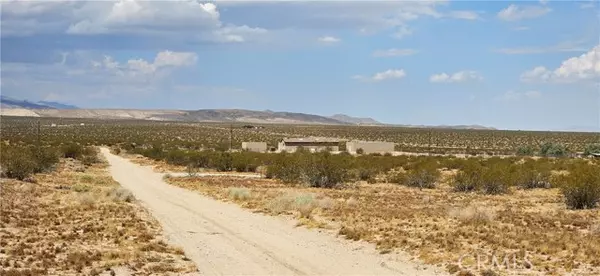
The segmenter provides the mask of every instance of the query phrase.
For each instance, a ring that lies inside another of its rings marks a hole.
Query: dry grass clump
[[[477,224],[475,225],[487,224],[491,222],[495,219],[496,215],[494,210],[487,208],[483,206],[469,206],[465,208],[455,208],[450,210],[449,216],[462,222],[462,223]]]
[[[0,202],[0,275],[98,275],[113,268],[122,266],[135,273],[145,275],[157,272],[152,269],[157,266],[169,268],[165,273],[181,273],[194,271],[195,267],[183,254],[182,250],[166,245],[160,238],[161,230],[159,225],[139,206],[133,203],[132,197],[128,196],[107,174],[102,164],[91,165],[84,173],[74,172],[64,161],[55,173],[36,176],[38,184],[2,179]],[[113,200],[111,194],[120,195],[113,198],[131,198],[128,200]],[[85,184],[90,188],[83,192],[78,187]]]
[[[401,248],[427,263],[434,264],[456,264],[460,256],[468,252],[481,252],[489,255],[496,251],[501,256],[517,251],[527,252],[533,264],[531,271],[525,271],[537,274],[563,275],[570,272],[579,275],[600,275],[600,235],[591,235],[600,220],[600,213],[593,210],[574,211],[565,208],[564,200],[559,189],[518,189],[509,194],[489,195],[482,193],[456,193],[453,186],[445,184],[441,179],[435,189],[416,189],[402,185],[390,184],[358,184],[346,189],[325,189],[290,186],[276,181],[263,179],[245,180],[221,178],[212,180],[199,178],[195,179],[169,178],[171,184],[198,191],[218,199],[228,199],[228,187],[246,187],[253,195],[248,201],[237,201],[244,207],[256,210],[266,210],[270,214],[296,214],[303,220],[302,216],[310,216],[312,220],[318,219],[331,227],[337,227],[339,235],[352,240],[363,240],[376,244],[381,253],[388,253]],[[322,208],[323,201],[334,204],[329,208]],[[447,206],[457,206],[453,210]]]
[[[241,188],[231,187],[227,189],[229,190],[228,191],[229,197],[234,200],[236,200],[243,201],[248,199],[251,197],[251,193],[249,189],[245,188]]]
[[[115,187],[108,190],[107,191],[107,196],[114,201],[119,202],[126,202],[130,203],[134,201],[136,199],[135,198],[132,193],[128,190],[124,188],[120,187]]]
[[[335,204],[331,198],[323,198],[319,199],[314,193],[310,193],[289,192],[272,199],[266,204],[266,208],[275,214],[279,214],[289,212],[297,213],[302,218],[310,218],[314,210],[318,208],[325,209],[333,208]]]

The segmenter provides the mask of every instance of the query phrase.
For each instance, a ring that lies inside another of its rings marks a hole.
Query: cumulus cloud
[[[600,79],[600,45],[597,45],[589,51],[577,57],[573,57],[566,60],[557,68],[553,70],[547,68],[543,66],[538,66],[528,71],[524,72],[521,76],[521,80],[525,82],[573,82],[596,79]]]
[[[436,74],[430,76],[429,81],[433,83],[457,83],[470,81],[481,80],[482,76],[478,72],[474,71],[468,71],[459,71],[455,73],[451,74],[444,73]]]
[[[506,8],[497,13],[497,17],[502,20],[507,21],[517,21],[527,19],[531,19],[540,17],[552,11],[549,7],[545,6],[529,5],[518,6],[520,5],[511,4]]]
[[[322,36],[317,39],[320,43],[327,44],[335,44],[340,42],[341,40],[341,39],[331,36]]]
[[[157,54],[153,61],[149,61],[142,59],[130,59],[123,63],[119,63],[109,56],[104,56],[104,59],[100,61],[92,61],[91,64],[93,69],[100,69],[117,76],[126,77],[140,77],[149,76],[154,77],[159,76],[163,76],[169,73],[168,69],[173,69],[179,67],[184,67],[196,64],[197,60],[197,56],[195,53],[187,52],[175,52],[166,50],[168,51],[162,51]]]
[[[353,79],[355,79],[363,81],[378,82],[386,80],[396,79],[400,79],[405,77],[406,76],[406,72],[402,69],[390,69],[385,71],[376,73],[375,74],[371,76],[367,76],[359,75],[353,76]]]
[[[374,51],[372,55],[375,57],[391,57],[404,56],[408,56],[413,55],[417,53],[417,51],[413,49],[404,49],[393,48],[389,49],[383,50],[378,50]]]
[[[243,42],[254,36],[266,33],[266,29],[223,23],[217,5],[213,3],[203,3],[194,0],[164,1],[123,0],[115,1],[9,1],[3,1],[2,8],[2,21],[3,29],[2,36],[24,36],[42,33],[58,34],[76,36],[111,35],[121,35],[171,38],[175,37],[198,41],[227,42]]]

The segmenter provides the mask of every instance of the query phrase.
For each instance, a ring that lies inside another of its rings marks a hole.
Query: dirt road
[[[197,265],[201,275],[439,275],[429,268],[405,261],[401,261],[399,255],[379,255],[371,245],[343,240],[332,235],[294,226],[294,222],[281,217],[273,217],[256,214],[232,204],[214,200],[184,189],[167,184],[162,179],[163,174],[153,172],[150,167],[143,167],[110,153],[108,149],[102,148],[102,152],[106,157],[111,166],[110,171],[115,180],[134,194],[162,225],[169,242],[182,247],[186,253]]]

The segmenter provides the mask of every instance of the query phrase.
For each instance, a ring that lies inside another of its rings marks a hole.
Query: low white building
[[[346,150],[348,153],[355,154],[361,149],[363,154],[367,154],[378,153],[380,154],[391,153],[395,151],[395,144],[391,142],[373,141],[358,141],[350,141],[346,143]]]
[[[295,152],[298,148],[302,148],[307,150],[311,152],[316,152],[328,150],[335,152],[339,151],[339,145],[342,140],[336,138],[318,137],[308,137],[304,138],[286,138],[280,141],[278,147],[279,152],[285,151],[286,152]]]
[[[243,142],[242,145],[242,150],[245,150],[255,152],[266,152],[267,150],[267,143],[265,142]]]

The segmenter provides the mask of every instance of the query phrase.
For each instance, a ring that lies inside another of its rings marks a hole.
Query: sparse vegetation
[[[569,174],[559,177],[559,181],[561,186],[562,192],[565,198],[566,204],[569,208],[576,209],[589,209],[596,208],[600,200],[600,171],[598,167],[586,164],[580,164],[570,170]]]
[[[34,175],[39,185],[10,180],[11,185],[3,185],[2,208],[11,208],[10,216],[2,216],[0,227],[16,227],[32,235],[34,226],[52,233],[69,233],[75,227],[73,221],[88,221],[90,214],[103,221],[93,220],[80,227],[93,230],[89,236],[70,234],[51,238],[80,242],[84,236],[91,242],[99,242],[100,233],[108,232],[107,240],[116,248],[130,245],[139,253],[133,254],[100,247],[84,257],[79,249],[66,246],[53,257],[47,257],[48,263],[60,272],[87,274],[104,269],[99,265],[107,260],[131,263],[141,271],[171,271],[177,268],[160,260],[161,253],[180,254],[156,241],[152,224],[142,223],[136,212],[135,199],[129,191],[112,184],[111,178],[97,177],[99,162],[95,145],[107,145],[122,156],[170,169],[192,172],[188,178],[166,178],[170,183],[240,204],[244,207],[271,214],[288,214],[299,218],[306,226],[337,227],[339,234],[354,240],[364,240],[376,244],[380,252],[390,253],[396,248],[409,251],[428,263],[452,262],[475,243],[482,251],[523,250],[532,253],[536,271],[556,275],[572,272],[600,273],[598,259],[600,241],[594,238],[600,215],[595,211],[580,210],[597,208],[600,199],[599,162],[591,159],[545,158],[568,156],[568,152],[583,151],[587,154],[597,150],[598,133],[561,133],[388,128],[271,125],[251,130],[234,126],[233,145],[236,150],[243,141],[266,141],[273,147],[280,138],[313,135],[350,139],[394,141],[403,152],[431,152],[432,156],[351,155],[326,152],[312,154],[301,150],[295,153],[228,152],[229,125],[123,121],[86,121],[85,126],[58,128],[42,127],[42,140],[38,145],[27,118],[3,118],[0,162],[4,177],[27,180]],[[0,251],[2,266],[21,272],[28,262],[23,250],[45,248],[43,244],[34,242],[21,247],[22,236],[11,236],[0,230],[0,241],[7,241],[15,262],[7,262]],[[229,172],[262,172],[270,179],[242,180],[223,178],[195,178],[195,172],[200,170]],[[123,235],[111,227],[119,223],[127,226]],[[138,245],[133,245],[121,235],[136,236]],[[58,165],[69,169],[68,175],[54,170]],[[31,265],[31,271],[45,269],[40,265]],[[477,157],[483,153],[500,157]],[[58,212],[68,202],[74,205]],[[73,224],[55,225],[56,220]],[[434,154],[463,154],[455,157]],[[542,157],[527,158],[537,153]],[[42,118],[43,124],[53,120]],[[19,196],[26,193],[37,197]]]
[[[3,180],[0,199],[0,275],[99,275],[103,272],[110,273],[115,266],[123,266],[144,274],[156,273],[155,267],[160,266],[167,268],[164,272],[182,273],[195,271],[194,263],[182,259],[183,251],[165,244],[159,248],[148,246],[163,242],[158,239],[160,232],[159,225],[144,213],[140,206],[131,203],[133,198],[129,192],[118,186],[106,172],[103,164],[94,164],[84,173],[76,172],[67,160],[62,160],[55,170],[46,174],[36,175],[37,185],[15,180]]]

